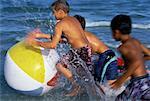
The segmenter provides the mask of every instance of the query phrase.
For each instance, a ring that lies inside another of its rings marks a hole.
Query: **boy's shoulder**
[[[98,38],[94,33],[87,31],[85,31],[86,36],[91,37],[89,38],[94,38],[98,39]]]
[[[75,18],[71,16],[66,16],[68,17],[65,17],[61,20],[62,22],[70,20],[74,20]]]
[[[68,21],[67,18],[65,18],[56,23],[55,27],[59,27],[57,26],[62,27],[63,27],[67,25]]]
[[[133,46],[141,44],[140,41],[134,38],[131,38],[131,39],[121,44],[120,47],[124,47],[128,48],[129,46]]]
[[[142,43],[137,39],[133,38],[133,40],[139,45]]]
[[[89,32],[90,31],[85,31],[86,36],[90,36],[88,37],[94,36],[93,33]]]
[[[64,26],[65,25],[67,25],[75,21],[76,19],[75,18],[71,16],[68,16],[64,18],[60,21],[57,23]]]
[[[121,53],[125,53],[131,50],[132,48],[132,41],[130,40],[127,41],[121,44],[118,48],[118,49]]]
[[[140,48],[141,44],[142,43],[138,40],[134,38],[133,38],[126,44],[130,47],[128,48],[132,47],[130,48],[134,47],[132,48],[138,48],[136,47]]]
[[[131,53],[137,51],[136,49],[140,49],[136,47],[140,47],[140,43],[141,45],[140,41],[134,38],[133,38],[129,40],[119,46],[119,48],[118,48],[121,53],[126,53],[130,52]]]
[[[124,43],[125,44],[121,44],[118,48],[118,50],[122,53],[126,52],[128,49],[128,44]]]

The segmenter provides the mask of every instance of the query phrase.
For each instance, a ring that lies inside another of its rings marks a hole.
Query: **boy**
[[[116,58],[115,53],[111,50],[100,40],[93,34],[91,32],[85,31],[85,27],[86,23],[85,18],[79,15],[76,15],[73,17],[77,18],[81,25],[84,31],[85,35],[87,38],[90,44],[91,44],[93,54],[94,53],[98,53],[99,55],[99,57],[98,62],[95,63],[94,66],[95,64],[94,71],[94,76],[95,80],[100,82],[101,84],[104,78],[105,75],[107,79],[109,84],[110,84],[116,80],[118,75],[118,67]]]
[[[139,41],[135,39],[130,36],[131,30],[131,20],[129,16],[125,15],[118,15],[114,17],[111,22],[111,27],[113,35],[113,38],[117,41],[121,41],[122,44],[120,45],[118,49],[122,55],[123,59],[124,59],[125,65],[126,70],[122,76],[121,76],[113,83],[111,85],[112,88],[115,89],[119,88],[125,82],[128,77],[131,77],[130,83],[123,92],[119,95],[118,95],[116,100],[122,101],[133,100],[150,100],[150,81],[149,76],[146,71],[145,69],[144,62],[144,58],[149,58],[150,56],[150,50],[149,50],[142,45]]]
[[[77,73],[81,78],[82,79],[84,79],[87,74],[85,70],[81,64],[79,63],[84,62],[87,67],[90,67],[91,63],[91,48],[89,43],[84,34],[84,32],[80,24],[77,19],[68,15],[69,11],[69,4],[66,2],[60,0],[56,1],[51,5],[53,13],[57,21],[58,19],[59,21],[55,27],[55,32],[53,37],[51,41],[49,42],[40,42],[35,40],[35,38],[50,38],[50,36],[39,32],[39,33],[32,32],[27,36],[26,41],[28,44],[33,45],[40,46],[46,48],[56,48],[56,47],[59,42],[61,38],[62,33],[64,33],[64,35],[67,39],[72,48],[66,55],[62,57],[56,66],[59,72],[60,72],[68,79],[72,82],[73,88],[72,92],[69,93],[68,96],[73,96],[77,94],[80,88],[80,87],[75,81],[71,72],[68,68],[73,65]],[[87,69],[88,71],[88,68]],[[81,73],[82,72],[84,73]]]

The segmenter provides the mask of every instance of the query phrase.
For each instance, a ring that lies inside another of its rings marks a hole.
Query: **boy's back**
[[[100,40],[93,34],[91,32],[85,31],[85,36],[86,36],[88,40],[91,45],[93,53],[99,53],[99,54],[103,53],[107,50],[109,50],[109,48]]]

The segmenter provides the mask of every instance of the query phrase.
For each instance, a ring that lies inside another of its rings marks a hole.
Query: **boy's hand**
[[[38,28],[36,28],[36,29],[29,33],[28,35],[33,38],[36,38],[40,36],[40,34],[45,34],[43,33],[42,33],[40,29]]]
[[[36,29],[31,32],[29,33],[28,34],[25,39],[25,43],[32,46],[38,45],[37,44],[36,38],[38,37],[38,35],[42,33],[40,30],[41,29]]]
[[[34,36],[32,35],[27,35],[27,37],[25,39],[25,43],[29,45],[34,46],[36,45],[36,41]]]

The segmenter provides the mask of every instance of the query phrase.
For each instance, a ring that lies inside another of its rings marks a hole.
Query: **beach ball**
[[[37,96],[42,95],[55,87],[53,86],[49,86],[48,87],[47,82],[51,80],[52,81],[56,76],[57,75],[56,64],[58,62],[59,56],[55,49],[50,49],[38,48],[40,49],[31,46],[27,46],[24,41],[22,41],[16,44],[8,50],[5,61],[4,70],[4,75],[7,82],[9,86],[16,90],[16,91],[24,94],[33,95]]]

